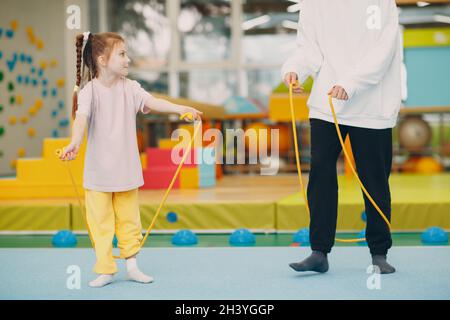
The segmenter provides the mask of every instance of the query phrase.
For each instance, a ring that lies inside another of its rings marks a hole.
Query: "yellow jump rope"
[[[186,159],[189,154],[189,150],[197,135],[201,125],[197,125],[194,131],[194,133],[189,144],[186,148],[182,158],[175,173],[169,186],[166,191],[153,219],[144,236],[140,244],[141,249],[144,245],[148,236],[154,225],[156,220],[160,213],[162,208],[165,203],[167,198],[180,171]],[[75,181],[72,173],[70,168],[69,161],[65,161],[67,166],[70,177],[75,190],[79,205],[83,213],[88,232],[89,237],[93,247],[95,250],[95,243],[88,225],[87,220],[86,211],[83,205],[82,206],[81,198],[76,187]],[[182,115],[181,114],[180,119],[186,119],[191,122],[194,120],[192,113],[186,113]],[[57,149],[55,152],[59,158],[63,153],[63,149]],[[125,257],[116,256],[112,256],[116,259],[120,259]]]
[[[370,195],[361,181],[354,167],[346,150],[342,136],[340,131],[333,104],[331,94],[328,98],[329,103],[332,113],[336,129],[343,152],[353,173],[360,185],[364,193],[374,206],[389,228],[390,230],[391,226],[389,221]],[[201,126],[199,124],[195,129],[193,135],[189,144],[186,148],[182,158],[174,175],[170,184],[165,193],[153,219],[144,236],[140,244],[141,249],[144,245],[148,236],[151,231],[172,188],[175,181],[178,176],[182,166],[188,156],[190,147],[195,139]],[[289,89],[289,97],[292,125],[292,129],[294,138],[296,162],[298,177],[303,197],[306,204],[306,208],[309,216],[310,216],[310,210],[305,189],[303,184],[296,129],[294,105],[293,102],[293,94],[292,92],[293,84],[290,84]],[[77,198],[80,207],[83,213],[88,232],[89,237],[94,249],[95,247],[95,243],[92,237],[87,221],[86,212],[77,189],[73,175],[70,168],[69,161],[65,161],[67,166],[68,170]],[[365,238],[351,239],[342,239],[336,238],[336,242],[341,242],[348,243],[365,241]],[[193,115],[190,113],[186,113],[180,116],[180,119],[188,119],[189,121],[193,121]],[[63,153],[63,149],[57,149],[55,152],[59,158]],[[119,256],[114,256],[115,259],[124,258]]]
[[[329,103],[332,113],[336,130],[338,135],[339,140],[346,159],[353,173],[360,185],[364,193],[376,209],[377,211],[386,223],[389,229],[392,227],[389,221],[370,195],[364,186],[351,162],[350,158],[345,147],[341,132],[340,133],[339,124],[335,112],[333,103],[331,95],[328,95],[328,99]],[[292,88],[293,90],[293,84],[290,84],[289,89],[289,98],[291,115],[292,125],[292,129],[294,137],[296,162],[298,177],[306,207],[309,217],[310,215],[310,210],[308,201],[302,179],[301,164],[299,155],[296,128]],[[355,242],[361,242],[366,240],[365,238],[351,239],[342,239],[336,238],[337,243],[338,242],[350,243]],[[295,84],[298,85],[298,82]]]

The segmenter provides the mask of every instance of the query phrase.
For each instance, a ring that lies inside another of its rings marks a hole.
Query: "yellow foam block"
[[[16,203],[4,203],[0,204],[0,230],[5,231],[53,231],[71,228],[71,218],[70,205],[64,203],[58,204],[50,204],[34,202],[32,205],[23,206],[22,202]]]
[[[30,182],[39,182],[43,185],[50,183],[71,183],[70,177],[65,163],[55,157],[53,160],[41,159],[32,159],[22,158],[17,160],[17,179],[21,181]],[[77,184],[82,182],[83,166],[82,160],[78,159],[70,162],[70,169]]]
[[[171,149],[177,146],[185,147],[189,142],[184,142],[183,140],[180,142],[175,140],[167,139],[160,139],[158,142],[158,147],[162,149]]]
[[[269,99],[269,119],[275,121],[291,121],[291,115],[289,99],[289,95],[286,93],[273,93]],[[295,112],[295,119],[299,121],[304,121],[308,120],[309,110],[306,104],[308,99],[309,95],[300,94],[295,94],[293,97],[294,108]]]
[[[43,152],[42,154],[44,159],[58,159],[55,155],[55,150],[60,149],[61,149],[66,146],[70,143],[70,139],[68,138],[45,138],[43,144]]]
[[[186,168],[181,170],[180,175],[180,187],[181,189],[186,188],[199,188],[199,171],[197,167],[193,168]]]
[[[143,169],[147,168],[147,157],[145,152],[141,153],[140,152],[140,156],[141,164]]]
[[[60,149],[69,144],[69,139],[65,138],[61,138],[55,139],[49,138],[44,140],[43,151],[43,158],[22,158],[17,160],[17,171],[16,178],[10,179],[0,179],[0,199],[48,198],[59,197],[74,197],[76,193],[73,186],[67,166],[68,162],[64,162],[59,159],[55,153],[55,149]],[[86,144],[84,142],[80,148],[77,159],[69,162],[70,170],[76,183],[78,192],[83,195],[82,183],[85,148]]]
[[[36,199],[59,198],[72,198],[76,196],[73,186],[66,183],[51,184],[33,183],[25,182],[14,179],[0,179],[0,200],[23,199]],[[81,184],[77,184],[77,190],[80,197],[84,198],[84,190]]]

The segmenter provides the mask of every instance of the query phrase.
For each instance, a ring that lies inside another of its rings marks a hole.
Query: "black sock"
[[[327,256],[325,253],[318,251],[313,251],[311,255],[302,261],[297,263],[291,263],[289,266],[295,270],[300,272],[307,271],[313,271],[323,273],[327,272],[329,267],[328,264]]]
[[[388,263],[387,263],[386,259],[386,255],[372,255],[372,263],[373,265],[378,267],[380,271],[381,274],[388,274],[393,273],[396,271],[395,268]]]

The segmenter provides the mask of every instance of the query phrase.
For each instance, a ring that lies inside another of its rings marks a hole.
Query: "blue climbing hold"
[[[38,76],[40,77],[44,76],[43,75],[44,70],[43,69],[39,69],[38,72]]]
[[[36,71],[36,68],[35,67],[31,67],[30,70],[30,71],[33,75]]]
[[[18,75],[16,79],[17,83],[20,84],[22,83],[23,79],[24,78],[20,75]]]
[[[8,69],[11,73],[13,71],[15,67],[16,61],[12,60],[6,62],[7,64]]]
[[[365,222],[367,222],[367,216],[365,211],[364,210],[361,214],[361,219]]]
[[[55,118],[58,114],[58,110],[52,110],[51,115],[52,118]]]
[[[310,237],[309,228],[301,228],[303,229],[299,229],[293,236],[293,240],[291,240],[295,243],[300,243],[305,245],[309,245],[310,243]]]
[[[45,98],[47,95],[48,94],[47,90],[43,89],[45,90],[42,90],[42,96]]]
[[[43,79],[42,81],[42,85],[45,86],[47,86],[48,82],[48,80],[47,79]]]
[[[21,53],[20,56],[20,60],[22,63],[26,61],[26,55],[23,53]]]
[[[52,98],[53,96],[54,98],[57,94],[57,89],[55,88],[54,87],[51,91]]]
[[[3,53],[4,52],[0,51],[0,60],[3,56]]]
[[[358,238],[366,238],[366,233],[365,229],[363,230],[358,234]],[[362,245],[366,246],[367,245],[367,241],[360,241],[359,240],[358,245]]]
[[[65,118],[67,119],[64,119],[60,120],[59,125],[61,127],[67,127],[69,124],[69,119]]]
[[[52,241],[52,245],[56,247],[73,247],[77,245],[77,239],[75,234],[69,230],[60,230],[53,236]]]
[[[58,107],[59,109],[63,109],[64,107],[64,101],[60,100],[58,103]]]
[[[424,244],[444,244],[448,243],[448,234],[442,228],[438,227],[430,227],[423,232],[421,236],[421,239]]]
[[[113,244],[114,249],[115,247],[116,249],[118,244],[118,240],[115,234],[112,242]]]
[[[37,79],[32,79],[32,84],[33,86],[37,86],[38,82]]]
[[[171,223],[173,223],[177,222],[178,218],[177,214],[174,212],[169,212],[166,217],[167,221]]]
[[[12,38],[14,35],[14,34],[13,30],[7,30],[5,34],[8,38]]]
[[[28,76],[26,76],[25,79],[25,84],[28,85],[30,81],[30,77]]]
[[[182,246],[187,245],[196,245],[198,242],[197,237],[193,231],[186,229],[182,229],[184,230],[180,230],[173,235],[172,240],[172,244],[174,245],[178,245]]]
[[[58,130],[54,129],[53,131],[52,129],[52,137],[54,138],[58,138],[59,137],[59,133]]]
[[[31,64],[33,62],[33,58],[30,56],[28,56],[27,59],[28,64]]]
[[[230,235],[229,240],[230,245],[239,246],[247,246],[254,245],[256,241],[255,239],[255,235],[250,231],[249,230],[244,228],[241,228],[236,230]]]

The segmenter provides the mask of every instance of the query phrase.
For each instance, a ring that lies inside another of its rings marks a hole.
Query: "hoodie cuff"
[[[294,66],[290,65],[284,65],[281,70],[281,74],[282,80],[283,82],[286,75],[287,74],[291,72],[295,73],[297,76],[297,78],[299,78],[299,74],[297,69]]]

